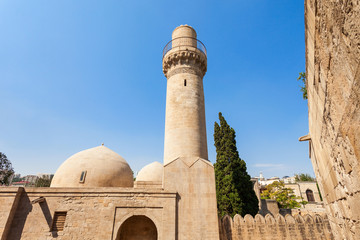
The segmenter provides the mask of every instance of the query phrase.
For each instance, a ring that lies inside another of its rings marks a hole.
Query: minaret
[[[164,161],[164,165],[179,157],[198,158],[208,159],[205,116],[204,94],[203,87],[203,77],[206,73],[207,65],[206,49],[202,43],[196,39],[196,32],[191,26],[183,25],[176,28],[172,34],[172,41],[168,43],[164,50],[163,63],[163,71],[168,80],[167,81],[166,115],[165,128]]]
[[[212,164],[208,159],[206,131],[203,79],[207,69],[207,58],[205,46],[198,40],[195,30],[191,27],[186,25],[181,25],[172,32],[172,40],[165,46],[163,54],[163,71],[167,79],[166,116],[165,125],[164,160],[164,178],[163,185],[165,190],[178,192],[177,214],[176,239],[182,240],[193,239],[219,240],[214,169]]]

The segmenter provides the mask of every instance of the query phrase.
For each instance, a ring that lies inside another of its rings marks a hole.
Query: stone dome
[[[147,165],[142,168],[137,175],[136,180],[137,181],[145,181],[162,182],[163,174],[163,166],[161,163],[157,162],[153,162],[153,163]]]
[[[51,183],[51,187],[133,187],[133,173],[127,162],[118,154],[103,145],[79,152],[73,155],[69,158],[59,167],[54,176]]]

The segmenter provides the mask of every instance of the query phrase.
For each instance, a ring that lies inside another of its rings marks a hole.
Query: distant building
[[[285,182],[285,187],[290,188],[293,190],[295,195],[300,197],[302,198],[298,200],[300,201],[305,201],[309,202],[305,205],[302,205],[301,209],[306,209],[307,211],[316,212],[325,212],[325,210],[323,202],[321,199],[317,184],[315,181],[304,181],[306,182],[286,183]]]
[[[261,172],[259,177],[251,178],[254,183],[254,190],[259,200],[259,204],[260,212],[265,214],[269,212],[275,215],[279,210],[276,206],[277,204],[274,200],[270,200],[266,201],[263,199],[261,199],[261,193],[265,190],[267,185],[271,184],[276,181],[280,181],[284,182],[286,188],[291,188],[296,196],[301,197],[297,200],[300,202],[305,201],[309,202],[305,205],[301,205],[300,211],[305,212],[321,212],[321,213],[325,211],[323,203],[320,196],[316,181],[301,181],[296,182],[295,176],[290,177],[285,175],[281,180],[279,177],[272,177],[268,179],[265,179]]]
[[[15,179],[20,179],[21,178],[21,174],[14,174],[13,177]]]
[[[37,176],[39,178],[45,178],[52,179],[54,175],[55,174],[47,173],[38,173]]]
[[[36,181],[38,178],[38,176],[34,175],[27,175],[23,177],[22,176],[22,180],[29,183],[28,184],[28,185],[25,186],[30,186],[35,185]]]
[[[296,182],[295,177],[296,176],[291,177],[287,176],[284,176],[282,179],[282,180],[285,184],[290,183],[295,183]]]

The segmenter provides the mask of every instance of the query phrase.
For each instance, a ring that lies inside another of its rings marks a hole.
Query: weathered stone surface
[[[219,240],[214,167],[208,160],[203,82],[203,77],[206,71],[207,63],[206,54],[197,48],[196,32],[192,27],[185,25],[176,28],[172,35],[172,48],[165,55],[163,59],[163,70],[167,80],[166,114],[165,127],[164,156],[164,178],[163,185],[165,190],[178,192],[177,211],[178,220],[177,231],[179,240],[196,239]]]
[[[330,222],[336,239],[358,239],[360,235],[360,211],[359,207],[360,197],[360,167],[359,163],[360,155],[360,2],[355,0],[326,1],[322,0],[305,0],[306,67],[309,115],[309,126],[311,141],[311,158],[328,213]]]
[[[175,239],[176,217],[176,204],[177,194],[156,189],[112,188],[26,188],[22,194],[18,205],[15,211],[14,218],[9,220],[12,223],[6,226],[9,233],[6,239],[20,239],[24,240],[45,239],[52,239],[55,237],[60,240],[75,239],[116,239],[119,230],[122,224],[128,219],[133,216],[145,216],[150,219],[156,227],[159,240]],[[65,223],[63,231],[51,232],[51,228],[54,214],[57,211],[63,211],[67,212]],[[8,191],[14,188],[7,188],[5,189],[0,189],[0,197],[1,203],[17,193],[16,189],[10,193]],[[44,197],[45,201],[38,203],[32,203],[32,201],[40,197]],[[0,227],[4,229],[3,220]]]
[[[276,215],[275,219],[270,213],[264,217],[258,214],[254,218],[248,214],[243,218],[238,215],[234,215],[234,220],[229,216],[224,216],[221,220],[219,218],[220,240],[248,240],[252,239],[261,240],[302,240],[306,239],[317,240],[330,240],[334,239],[333,236],[329,230],[330,228],[326,215],[322,216],[318,215],[306,215],[303,217],[297,214],[294,218],[291,214],[284,217],[281,215]]]
[[[178,195],[177,207],[178,211],[178,240],[189,239],[200,239],[215,240],[219,239],[217,210],[216,199],[215,180],[214,169],[212,165],[208,160],[200,159],[196,160],[190,167],[186,163],[190,161],[179,158],[164,166],[164,189],[170,191],[176,191]]]
[[[12,222],[22,194],[23,190],[23,188],[3,188],[2,191],[3,189],[0,199],[0,238],[1,240],[6,239],[9,233],[10,227]]]
[[[188,26],[180,26],[173,31],[173,45],[171,50],[166,53],[163,60],[163,67],[164,73],[167,78],[166,113],[165,124],[164,159],[164,165],[179,157],[185,157],[184,159],[190,160],[189,165],[198,158],[208,159],[206,131],[203,77],[206,71],[206,55],[196,48],[196,38],[194,45],[192,42],[196,37],[196,33],[194,29]],[[190,44],[183,40],[189,39]],[[182,41],[177,42],[176,38]]]

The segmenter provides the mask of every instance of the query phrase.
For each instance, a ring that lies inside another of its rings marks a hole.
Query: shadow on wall
[[[141,215],[133,215],[124,222],[121,226],[117,235],[117,240],[133,240],[137,239],[146,240],[156,240],[158,237],[157,229],[153,221],[149,218],[145,216]]]
[[[219,229],[220,239],[223,240],[232,240],[232,234],[233,222],[230,216],[226,215],[222,220],[219,220]]]
[[[260,214],[264,216],[270,213],[271,214],[274,216],[278,214],[279,213],[279,209],[278,204],[276,200],[268,199],[261,199],[261,209],[259,211]]]
[[[21,195],[20,201],[15,213],[15,215],[12,221],[10,228],[10,233],[9,231],[8,239],[16,240],[20,240],[28,214],[31,212],[33,207],[29,198],[26,192],[24,190]]]
[[[16,209],[14,217],[11,223],[10,230],[7,239],[18,240],[20,240],[24,229],[25,223],[29,214],[33,209],[33,205],[25,191],[23,191],[20,198],[19,204]],[[52,226],[52,216],[49,209],[48,205],[45,199],[43,199],[39,204],[40,207],[50,230]],[[57,232],[52,232],[52,236],[53,238],[57,238],[58,236]]]
[[[264,240],[278,238],[278,239],[295,240],[311,239],[322,240],[333,240],[334,238],[326,215],[322,216],[318,214],[312,215],[307,214],[303,216],[299,215],[294,216],[290,215],[283,216],[278,214],[275,218],[271,214],[267,214],[264,219],[263,215],[258,214],[254,217],[247,215],[243,218],[237,214],[233,219],[227,215],[220,219],[219,222],[220,240],[227,240],[250,239]]]
[[[52,227],[52,223],[53,219],[50,212],[48,205],[46,201],[46,199],[44,199],[44,201],[39,203],[41,209],[48,225],[50,230]],[[59,237],[58,236],[57,232],[52,231],[54,232],[52,232],[52,237],[55,238]]]

